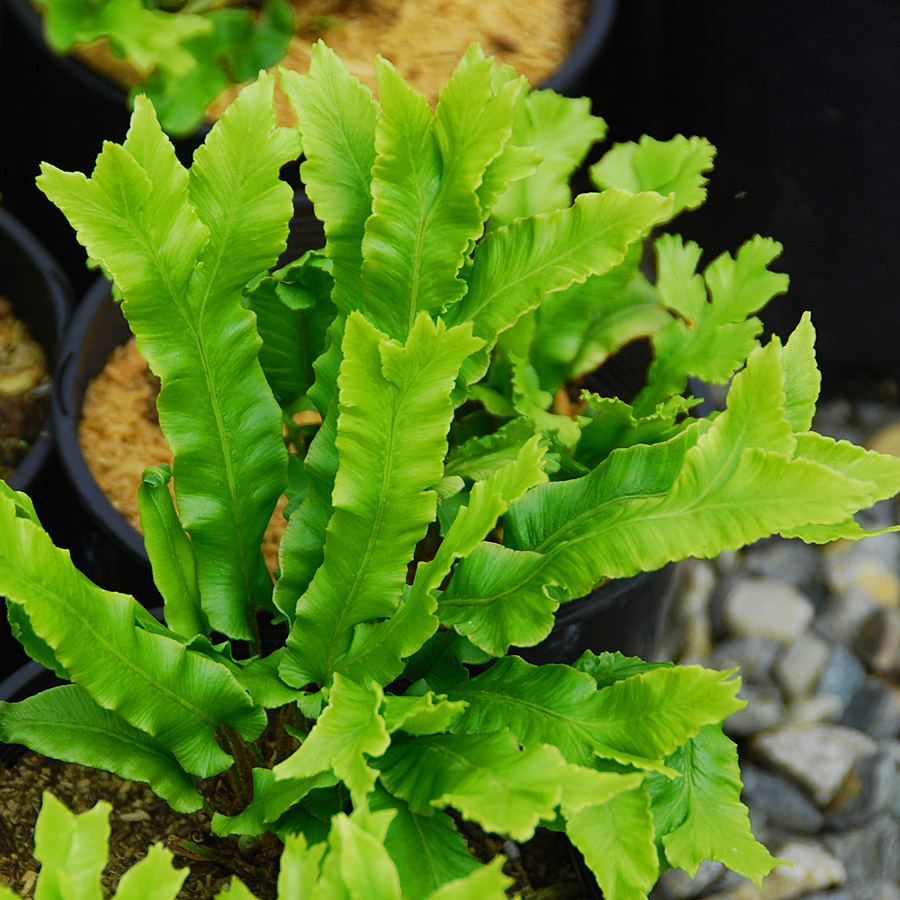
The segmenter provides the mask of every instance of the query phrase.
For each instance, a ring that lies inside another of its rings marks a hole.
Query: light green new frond
[[[795,458],[818,462],[833,471],[867,484],[871,490],[869,504],[893,497],[900,492],[900,459],[891,455],[883,454],[854,445],[847,441],[836,441],[828,437],[811,432],[797,434]],[[783,529],[780,533],[786,537],[798,537],[810,543],[825,543],[843,538],[858,540],[870,535],[897,530],[900,526],[892,526],[884,529],[868,530],[859,525],[853,518],[847,518],[828,523],[807,523],[798,521],[794,527]]]
[[[647,662],[637,657],[628,657],[617,651],[612,652],[604,651],[599,654],[586,650],[572,666],[576,669],[590,675],[600,688],[609,686],[618,681],[661,667],[671,667],[675,664],[671,662]]]
[[[160,305],[140,307],[125,294],[124,310],[142,351],[163,382],[158,402],[161,427],[174,453],[175,490],[180,515],[194,547],[203,608],[212,627],[235,637],[254,637],[254,605],[271,605],[271,581],[259,548],[277,498],[286,486],[287,456],[281,436],[281,415],[256,357],[260,346],[253,315],[241,303],[241,290],[252,276],[274,264],[285,245],[292,208],[292,192],[279,177],[280,168],[300,151],[295,131],[276,128],[272,76],[262,75],[231,104],[196,153],[189,180],[190,199],[210,233],[192,277],[181,327],[193,335],[176,343],[158,339],[160,318],[168,312]],[[255,146],[254,166],[246,166],[246,146]],[[185,429],[185,417],[190,416],[195,428]],[[211,493],[210,484],[222,485]]]
[[[24,611],[35,633],[47,644],[72,681],[85,690],[99,705],[112,710],[132,726],[146,732],[171,751],[185,771],[206,777],[226,769],[232,759],[219,748],[214,732],[222,724],[231,725],[249,741],[258,737],[265,725],[265,717],[225,667],[186,648],[177,640],[136,627],[134,599],[97,588],[72,566],[68,553],[53,546],[48,535],[29,519],[16,517],[14,504],[0,496],[0,592]]]
[[[513,504],[505,519],[504,541],[513,549],[546,553],[550,547],[549,536],[576,528],[589,514],[589,510],[612,504],[617,508],[625,498],[649,497],[664,494],[670,489],[683,469],[688,451],[698,440],[699,430],[695,428],[685,431],[670,440],[655,444],[641,444],[614,451],[588,475],[581,478],[541,485]]]
[[[428,896],[425,900],[503,900],[508,897],[507,891],[513,880],[503,873],[504,857],[497,856],[489,863],[476,869],[469,875],[446,884]]]
[[[405,340],[420,310],[435,315],[464,295],[465,283],[458,275],[471,245],[481,236],[484,218],[477,192],[487,165],[502,151],[511,131],[513,104],[519,85],[505,85],[495,97],[491,94],[490,71],[492,64],[474,44],[443,89],[434,117],[426,99],[411,88],[387,61],[379,59],[378,72],[381,104],[376,133],[377,156],[372,173],[373,214],[365,224],[363,276],[366,314],[374,324],[393,338]]]
[[[219,891],[213,900],[259,900],[243,883],[237,876],[232,876],[230,883]]]
[[[624,261],[605,274],[588,278],[585,282],[546,296],[536,314],[536,334],[530,349],[530,360],[540,374],[542,388],[554,393],[564,384],[596,369],[627,343],[635,339],[652,335],[671,320],[671,314],[661,306],[657,295],[638,268],[642,252],[642,244],[636,241],[630,247]]]
[[[278,892],[279,900],[289,900],[289,898],[305,898],[314,896],[313,892],[321,870],[322,860],[327,850],[327,844],[323,843],[308,845],[306,839],[301,835],[287,837],[282,855],[278,883]]]
[[[254,836],[275,830],[279,819],[290,810],[296,810],[301,802],[315,789],[335,786],[338,780],[330,771],[323,771],[311,776],[276,778],[276,772],[267,768],[253,768],[252,773],[252,801],[241,812],[233,816],[214,813],[210,828],[215,835],[225,836],[233,834]]]
[[[167,466],[145,468],[137,494],[142,531],[156,586],[163,598],[166,621],[169,627],[186,638],[209,633],[209,626],[202,611],[193,546],[183,530],[175,508],[169,485],[172,470]]]
[[[101,875],[107,863],[108,854],[110,805],[104,801],[98,802],[92,809],[80,814],[73,814],[50,792],[45,791],[35,830],[34,859],[41,863],[33,895],[36,900],[101,900],[105,895],[101,882]],[[188,874],[187,869],[174,869],[172,852],[157,843],[149,848],[145,857],[125,871],[120,879],[113,900],[174,900]],[[20,900],[13,891],[0,885],[0,897],[4,900]]]
[[[105,142],[90,179],[79,173],[67,173],[45,163],[37,180],[38,187],[65,213],[91,258],[100,262],[122,291],[149,297],[158,294],[166,296],[185,292],[197,258],[208,240],[208,230],[188,202],[188,172],[178,163],[171,145],[160,130],[151,103],[144,98],[137,98],[127,141],[137,155],[117,144]],[[152,242],[153,253],[148,252]]]
[[[552,819],[562,794],[560,781],[567,764],[555,746],[539,745],[522,750],[510,731],[497,731],[491,734],[434,735],[394,740],[390,749],[378,762],[381,772],[381,781],[389,792],[407,801],[413,812],[424,814],[451,804],[465,816],[478,822],[487,830],[510,834],[515,840],[528,840],[541,818]]]
[[[546,294],[563,289],[592,275],[602,274],[623,261],[629,245],[662,217],[670,202],[654,193],[634,195],[623,191],[610,190],[600,194],[584,194],[578,197],[572,207],[515,221],[488,234],[476,249],[468,292],[462,300],[449,309],[445,317],[450,324],[473,320],[476,335],[484,340],[487,348],[492,347],[500,333],[513,325],[525,313],[539,305]],[[484,372],[474,363],[463,373],[470,384]]]
[[[695,398],[674,397],[659,405],[647,415],[636,417],[633,407],[616,397],[601,397],[595,394],[585,396],[590,412],[597,414],[585,417],[589,419],[582,428],[579,443],[576,449],[576,459],[593,468],[599,464],[613,449],[628,447],[643,443],[650,444],[663,442],[672,438],[695,421],[688,415],[700,401]]]
[[[144,76],[156,66],[176,76],[184,76],[196,63],[196,59],[184,45],[193,39],[212,30],[212,23],[202,16],[189,13],[174,15],[169,12],[147,7],[138,0],[109,0],[98,4],[48,3],[44,8],[44,24],[47,41],[57,52],[66,53],[76,44],[84,44],[103,38],[110,40],[116,54],[127,58]]]
[[[678,134],[668,141],[659,141],[645,134],[637,143],[632,142],[615,144],[589,171],[592,179],[599,188],[619,187],[634,192],[653,190],[663,195],[675,194],[675,204],[671,215],[672,219],[685,209],[695,209],[705,202],[707,174],[712,168],[716,150],[705,138],[695,136],[688,138]]]
[[[444,696],[436,696],[432,691],[423,695],[409,696],[386,695],[383,715],[388,732],[401,730],[409,734],[433,734],[447,731],[453,719],[461,713],[465,707],[464,703],[448,701]]]
[[[341,880],[352,900],[401,900],[401,889],[398,871],[383,842],[384,835],[371,832],[353,817],[340,814],[333,819],[332,829],[329,839],[332,855],[339,860]],[[389,818],[392,814],[383,812],[375,815]]]
[[[773,240],[757,237],[742,245],[735,258],[723,253],[706,268],[702,279],[694,272],[700,251],[694,244],[683,245],[679,237],[666,235],[657,241],[659,274],[657,288],[662,303],[682,316],[657,332],[653,339],[655,359],[648,373],[648,383],[635,400],[634,407],[642,415],[671,396],[683,393],[690,375],[712,383],[724,383],[741,365],[756,345],[761,323],[753,316],[775,295],[787,290],[787,275],[769,271],[768,267],[780,253],[782,247]]]
[[[774,296],[787,290],[789,278],[786,274],[769,271],[769,267],[781,253],[782,245],[772,239],[756,236],[742,245],[733,259],[729,253],[720,254],[704,271],[704,276],[710,295],[709,319],[716,324],[735,322],[760,310]]]
[[[373,788],[378,773],[368,765],[366,757],[381,755],[387,748],[391,740],[380,711],[383,700],[383,691],[376,685],[366,688],[336,673],[328,705],[299,749],[273,770],[277,780],[306,778],[323,772],[332,771],[346,783],[357,806]]]
[[[532,438],[534,433],[530,423],[522,419],[514,419],[487,435],[473,437],[451,448],[445,467],[445,475],[456,476],[475,481],[483,480],[499,469],[515,461],[525,443]],[[550,469],[550,460],[545,457],[545,471]]]
[[[370,90],[353,77],[335,53],[320,40],[314,47],[308,76],[302,76],[292,70],[280,69],[280,82],[295,112],[305,158],[300,171],[306,191],[325,230],[327,256],[333,260],[335,285],[333,300],[341,314],[363,308],[361,276],[362,262],[362,243],[365,223],[372,211],[371,172],[376,155],[375,142],[377,107]]]
[[[811,428],[821,384],[821,375],[816,364],[815,347],[815,333],[809,312],[804,312],[800,322],[793,332],[784,348],[782,356],[782,364],[785,374],[786,414],[794,432],[808,432]]]
[[[284,245],[291,208],[290,190],[278,178],[280,166],[297,152],[296,138],[275,128],[271,78],[247,88],[211,132],[190,174],[179,165],[170,141],[162,134],[149,101],[138,99],[125,145],[105,144],[90,181],[46,166],[38,184],[69,218],[89,252],[110,273],[123,297],[123,310],[138,341],[138,348],[162,382],[159,400],[160,423],[174,454],[175,485],[180,516],[194,543],[201,596],[214,627],[234,637],[252,637],[251,606],[270,603],[271,583],[258,546],[276,499],[286,483],[286,460],[279,412],[256,359],[259,343],[252,314],[241,306],[240,288],[249,277],[274,262]],[[258,148],[255,166],[241,166],[246,145]]]
[[[548,90],[534,90],[520,97],[516,105],[511,144],[524,148],[534,148],[540,156],[540,162],[533,175],[511,183],[493,207],[492,217],[496,224],[506,224],[514,219],[569,207],[572,198],[569,181],[576,168],[580,165],[595,142],[602,140],[606,133],[606,124],[601,118],[591,115],[591,103],[588,97],[569,98]]]
[[[515,657],[507,657],[469,681],[446,689],[451,700],[463,700],[469,705],[452,727],[456,733],[484,733],[505,725],[511,729],[525,746],[553,742],[571,764],[587,765],[595,754],[645,768],[662,768],[662,759],[709,722],[718,722],[742,706],[734,697],[740,683],[727,680],[727,674],[694,667],[657,668],[599,689],[591,676],[562,665],[533,666]]]
[[[753,354],[746,369],[733,380],[728,409],[700,437],[697,427],[664,444],[642,445],[614,451],[589,477],[540,486],[512,506],[506,518],[508,542],[532,553],[510,556],[503,570],[470,572],[466,603],[481,603],[544,583],[564,585],[575,597],[585,594],[604,577],[625,577],[687,556],[708,557],[799,525],[843,522],[848,516],[874,502],[876,487],[871,481],[856,479],[814,459],[793,458],[797,440],[785,415],[780,345],[773,343]],[[601,478],[616,469],[618,474],[607,483]],[[472,557],[459,565],[462,570],[472,562]]]
[[[174,868],[172,852],[160,844],[154,844],[149,848],[146,856],[123,874],[112,900],[175,900],[189,872],[186,868]]]
[[[458,563],[450,583],[439,599],[438,612],[442,624],[453,628],[490,656],[503,656],[511,646],[534,646],[549,635],[554,623],[554,615],[561,601],[570,599],[571,595],[539,577],[542,561],[539,554],[515,551],[494,542],[482,542]],[[536,574],[533,578],[521,578],[522,572],[526,569]],[[491,587],[486,589],[488,579]]]
[[[342,654],[349,648],[353,629],[361,623],[390,616],[400,603],[409,559],[435,516],[437,495],[430,489],[442,479],[447,434],[453,411],[449,395],[463,360],[481,345],[467,325],[449,329],[421,312],[405,346],[390,341],[357,312],[347,318],[340,378],[340,407],[336,443],[340,460],[332,498],[335,511],[328,526],[323,563],[298,605],[281,668],[282,677],[291,684],[324,683]],[[373,434],[371,422],[378,421],[380,428]]]
[[[654,834],[648,794],[642,786],[617,795],[603,805],[588,807],[566,818],[566,831],[570,839],[582,853],[588,866],[594,874],[604,896],[610,900],[644,900],[659,876],[659,864],[653,840]]]
[[[430,593],[420,591],[414,594],[407,590],[400,605],[389,618],[378,622],[360,624],[355,628],[349,649],[336,661],[335,670],[350,678],[365,682],[373,680],[382,685],[387,685],[401,674],[406,659],[416,653],[439,628],[440,623],[435,613],[437,602]]]
[[[35,859],[42,864],[35,892],[35,900],[55,900],[59,898],[77,898],[81,900],[102,900],[103,892],[99,878],[108,860],[109,821],[110,805],[102,800],[89,810],[79,815],[73,814],[49,792],[44,792],[42,807],[35,828]]]
[[[435,591],[450,572],[455,561],[474,552],[512,503],[537,484],[546,483],[547,477],[542,468],[544,452],[538,435],[534,435],[520,450],[515,461],[495,471],[484,480],[475,483],[470,494],[468,504],[460,509],[433,559],[418,565],[411,592],[411,596]],[[508,609],[502,605],[457,611],[439,603],[439,615],[444,623],[455,625],[460,632],[468,635],[480,646],[499,655],[512,643],[527,644],[538,634],[545,636],[552,623],[552,613],[556,603],[539,600],[538,604],[548,615],[539,615],[535,630],[528,627],[528,616],[517,605],[514,616],[507,616]]]
[[[512,357],[512,391],[514,408],[518,414],[532,423],[533,428],[555,444],[570,448],[580,440],[580,421],[551,411],[554,396],[541,388],[538,374],[535,368],[518,357]]]
[[[683,774],[680,778],[666,779],[651,775],[648,781],[656,829],[670,866],[682,868],[693,876],[703,859],[715,860],[761,884],[764,876],[779,863],[752,836],[747,809],[740,800],[742,787],[735,744],[722,734],[721,726],[709,725],[674,754],[667,762]]]

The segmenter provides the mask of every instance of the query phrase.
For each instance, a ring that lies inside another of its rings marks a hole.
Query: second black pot
[[[31,232],[5,210],[0,207],[0,294],[9,299],[18,318],[25,323],[31,335],[44,349],[49,370],[53,372],[58,361],[71,306],[71,292],[65,276],[53,257]],[[52,463],[53,439],[49,409],[44,425],[27,453],[7,482],[12,489],[28,492],[33,498],[41,516],[55,502],[47,485],[48,464]],[[13,638],[6,620],[4,607],[0,607],[0,679],[20,666],[26,658],[19,644]]]

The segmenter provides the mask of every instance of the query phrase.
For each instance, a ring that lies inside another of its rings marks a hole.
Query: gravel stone
[[[817,405],[813,426],[816,431],[824,435],[833,436],[831,430],[845,427],[853,421],[854,411],[854,403],[849,399],[842,396],[828,400],[822,401]]]
[[[778,539],[756,545],[745,552],[743,567],[748,574],[772,578],[801,587],[810,587],[821,579],[821,554],[813,547],[798,540],[785,540]]]
[[[779,691],[773,684],[765,685],[750,683],[743,683],[737,697],[747,701],[747,706],[728,717],[723,726],[724,732],[734,740],[750,737],[758,733],[786,724],[786,710]]]
[[[779,866],[765,878],[761,887],[746,879],[727,890],[705,895],[705,900],[787,900],[843,883],[847,877],[847,871],[843,862],[818,843],[798,842],[786,843],[774,854],[777,858],[792,862],[793,866]]]
[[[707,658],[704,665],[713,668],[723,670],[739,667],[742,680],[746,682],[760,683],[769,682],[772,669],[782,645],[777,641],[767,637],[752,635],[727,640],[719,644]]]
[[[841,698],[832,694],[821,694],[815,696],[802,698],[789,705],[786,712],[786,724],[799,725],[821,723],[840,723],[846,708]]]
[[[854,885],[855,900],[900,900],[900,885],[893,881],[886,879],[880,879],[860,884]]]
[[[863,620],[858,631],[852,648],[867,664],[872,671],[884,674],[897,674],[900,670],[900,607],[883,607],[876,610]]]
[[[724,865],[706,860],[701,862],[694,877],[689,876],[684,870],[676,868],[667,870],[663,874],[651,893],[651,900],[689,900],[700,895],[708,887],[724,872]]]
[[[897,419],[896,411],[878,401],[861,399],[853,402],[853,419],[860,426],[864,428],[870,433],[875,432],[865,445],[871,449],[877,448],[880,452],[889,453],[900,457],[900,423]]]
[[[811,630],[805,632],[789,645],[776,662],[774,670],[775,678],[788,700],[793,700],[810,695],[825,669],[833,651],[833,645],[826,638]]]
[[[867,674],[864,666],[853,653],[841,646],[837,646],[832,653],[827,665],[819,680],[816,690],[816,694],[830,694],[838,697],[846,708],[851,702],[856,693],[864,684]]]
[[[898,772],[892,753],[880,752],[873,756],[857,759],[835,796],[825,809],[826,825],[832,829],[845,829],[862,823],[889,808],[897,796]]]
[[[825,630],[828,635],[849,645],[856,635],[863,620],[880,607],[897,607],[900,603],[900,536],[893,534],[872,536],[861,543],[848,546],[842,543],[825,548],[825,567],[826,583],[832,595],[817,625]]]
[[[736,551],[726,550],[720,553],[718,557],[715,558],[714,563],[716,569],[721,576],[726,576],[738,571],[740,560],[740,556]]]
[[[667,644],[675,644],[668,647],[670,658],[678,658],[685,664],[705,662],[713,647],[713,632],[710,610],[711,600],[717,584],[717,577],[712,564],[705,560],[687,560],[682,568],[681,581],[678,591],[678,599],[671,620],[672,634],[665,638]],[[663,657],[667,655],[664,648]]]
[[[772,578],[739,578],[726,596],[723,605],[723,622],[727,633],[736,637],[757,636],[768,638],[785,644],[795,639],[807,629],[815,616],[815,608],[811,600],[795,587]]]
[[[755,765],[745,762],[741,770],[744,787],[742,798],[746,804],[764,808],[769,822],[788,830],[810,834],[815,834],[824,826],[825,819],[822,813],[800,789],[789,778],[770,773]]]
[[[823,841],[831,852],[842,861],[846,869],[848,882],[868,882],[874,880],[887,879],[896,882],[900,879],[900,822],[888,813],[882,813],[870,822],[853,829],[823,836]]]
[[[900,886],[888,880],[883,879],[862,883],[857,883],[834,890],[805,895],[805,900],[900,900]]]
[[[868,677],[859,691],[855,694],[842,719],[841,724],[863,731],[878,739],[890,739],[900,737],[900,688],[878,676],[873,675]]]
[[[751,743],[753,751],[777,770],[787,775],[804,788],[820,807],[825,807],[837,794],[844,780],[860,758],[874,755],[878,748],[877,742],[866,735],[841,725],[817,724],[818,725],[787,726],[756,735]]]

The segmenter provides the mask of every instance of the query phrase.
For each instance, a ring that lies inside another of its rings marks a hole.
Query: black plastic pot
[[[43,245],[9,213],[0,207],[0,293],[12,302],[16,315],[26,324],[31,334],[45,349],[50,370],[54,370],[60,356],[61,345],[71,306],[70,288],[62,271]],[[43,515],[46,504],[40,504],[41,481],[51,460],[53,441],[49,410],[44,427],[21,463],[7,482],[14,490],[27,491],[35,500],[39,514]],[[19,644],[12,637],[5,616],[5,610],[0,609],[0,678],[17,668],[26,658]]]
[[[34,235],[6,211],[0,208],[0,295],[6,296],[12,303],[16,316],[26,324],[30,333],[44,349],[50,371],[54,371],[59,360],[63,335],[68,322],[71,306],[71,291],[66,278],[56,261]],[[16,490],[28,490],[53,450],[49,411],[47,422],[25,458],[7,482]]]
[[[550,635],[538,645],[530,648],[511,648],[513,652],[536,665],[558,662],[573,663],[587,650],[595,653],[618,650],[627,656],[636,656],[649,661],[656,659],[661,645],[667,616],[676,592],[678,567],[675,563],[654,572],[644,572],[630,578],[612,580],[602,585],[588,596],[563,605],[557,613],[554,627]]]
[[[570,96],[574,96],[590,92],[591,85],[589,81],[591,70],[597,61],[610,38],[617,15],[618,0],[592,0],[586,23],[576,44],[563,62],[540,86]]]
[[[102,370],[112,352],[129,339],[131,333],[119,306],[112,300],[110,282],[100,277],[86,294],[73,319],[64,345],[53,398],[53,419],[61,461],[81,502],[94,521],[115,544],[127,552],[122,562],[149,564],[141,535],[125,520],[108,499],[91,474],[78,442],[78,430],[85,393],[90,383]]]

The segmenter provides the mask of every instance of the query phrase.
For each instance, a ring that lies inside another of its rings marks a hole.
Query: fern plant
[[[43,19],[44,32],[48,45],[58,53],[70,53],[77,45],[105,39],[114,54],[129,61],[141,76],[141,83],[132,92],[132,98],[139,92],[152,98],[164,127],[171,135],[187,135],[203,124],[206,108],[230,85],[253,79],[259,70],[276,64],[285,56],[295,26],[292,6],[285,0],[265,0],[260,10],[223,0],[189,0],[185,3],[160,3],[144,0],[37,0]]]
[[[15,704],[0,704],[0,739],[145,781],[178,811],[207,810],[216,836],[278,834],[300,859],[299,897],[422,898],[455,896],[457,879],[471,879],[466,897],[499,897],[505,881],[473,860],[447,811],[523,842],[541,825],[568,833],[611,900],[645,897],[662,869],[714,859],[759,881],[777,863],[751,834],[735,751],[720,723],[741,706],[735,674],[587,652],[572,664],[531,665],[508,651],[546,638],[558,609],[602,583],[692,556],[708,557],[775,533],[816,541],[865,536],[852,516],[900,489],[900,461],[810,431],[819,385],[811,321],[805,316],[789,340],[760,343],[756,311],[787,282],[767,269],[779,247],[760,237],[697,273],[699,250],[671,236],[658,240],[655,285],[640,272],[640,246],[654,227],[701,200],[712,148],[694,139],[616,147],[593,173],[603,189],[571,200],[565,180],[603,128],[582,103],[535,91],[472,47],[432,109],[383,59],[378,61],[380,103],[320,44],[308,75],[280,73],[298,119],[297,130],[275,127],[271,77],[263,75],[223,114],[187,170],[178,162],[149,101],[139,97],[125,143],[105,143],[91,178],[44,165],[38,184],[66,214],[88,252],[112,277],[140,351],[161,380],[158,419],[174,454],[173,469],[147,469],[139,493],[143,531],[166,616],[162,625],[131,599],[90,584],[43,532],[29,498],[0,485],[0,585],[14,632],[30,654],[70,683]],[[636,401],[585,394],[571,417],[554,406],[559,386],[639,334],[651,336],[656,358]],[[267,275],[284,247],[292,203],[278,170],[303,147],[302,179],[326,230],[326,248]],[[693,418],[687,376],[731,381],[726,410],[704,419]],[[274,584],[259,551],[264,528],[281,493],[291,498]],[[286,452],[283,428],[300,409],[316,409],[321,419],[303,456]],[[262,620],[281,622],[286,638],[273,649],[259,639]]]

